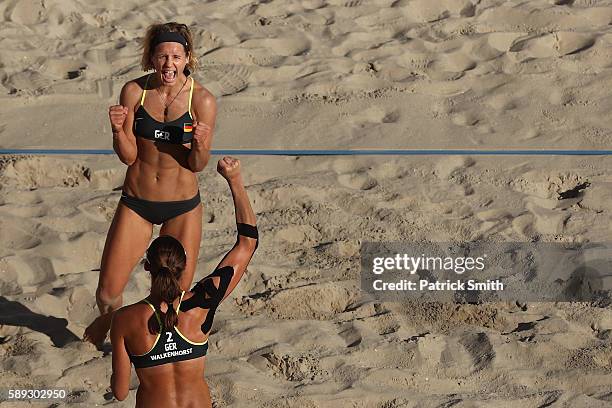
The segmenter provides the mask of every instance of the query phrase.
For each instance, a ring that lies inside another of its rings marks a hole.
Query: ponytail
[[[173,303],[182,293],[179,281],[186,264],[186,256],[183,248],[179,241],[169,236],[161,236],[152,243],[147,252],[147,259],[150,264],[150,270],[152,278],[151,290],[151,294],[168,305],[168,310],[164,313],[160,311],[162,328],[160,327],[155,316],[152,316],[148,323],[149,331],[153,334],[157,334],[164,330],[172,329],[178,322],[178,316],[177,312],[174,308]]]

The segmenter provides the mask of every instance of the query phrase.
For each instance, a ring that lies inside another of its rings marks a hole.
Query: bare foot
[[[108,313],[103,315],[98,316],[86,329],[84,334],[83,339],[90,342],[100,349],[102,346],[110,329],[111,323],[112,313]]]

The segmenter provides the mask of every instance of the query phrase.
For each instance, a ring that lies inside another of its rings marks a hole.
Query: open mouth
[[[176,71],[170,70],[165,70],[163,71],[162,72],[162,76],[165,81],[172,81],[175,79],[176,75]]]

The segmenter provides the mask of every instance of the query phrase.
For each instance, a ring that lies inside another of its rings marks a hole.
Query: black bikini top
[[[191,115],[191,104],[194,85],[194,79],[191,77],[191,86],[189,96],[189,109],[180,117],[172,121],[166,122],[160,122],[154,119],[146,110],[143,106],[150,74],[147,78],[139,106],[135,113],[133,131],[135,136],[159,142],[174,144],[182,144],[191,142],[192,138],[192,133],[193,119]]]
[[[186,338],[176,326],[171,329],[164,329],[158,335],[152,348],[146,353],[139,355],[135,355],[128,353],[129,357],[135,368],[144,368],[193,359],[206,356],[208,348],[208,340],[201,342],[194,342]],[[147,299],[143,300],[152,308],[158,321],[160,328],[163,327],[159,316],[155,308]],[[177,316],[180,312],[180,303],[177,312]],[[181,303],[185,291],[181,295]]]

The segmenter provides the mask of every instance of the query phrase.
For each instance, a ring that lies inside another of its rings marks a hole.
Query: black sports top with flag
[[[146,353],[139,355],[128,354],[135,368],[143,368],[155,366],[203,357],[207,354],[208,346],[208,339],[204,342],[194,342],[186,338],[176,326],[169,330],[167,329],[160,331],[151,350]],[[155,308],[147,299],[143,300],[152,308],[154,312],[160,327],[163,327],[159,316]],[[180,313],[180,303],[176,313]],[[184,292],[183,290],[180,301],[182,302]]]
[[[136,368],[150,367],[170,363],[203,357],[207,354],[208,346],[208,340],[201,343],[192,342],[182,335],[176,326],[172,329],[163,331],[158,336],[151,350],[143,355],[129,355],[132,362]],[[234,268],[230,266],[225,266],[218,269],[198,282],[191,291],[195,294],[183,302],[183,291],[177,311],[177,316],[181,311],[185,312],[196,307],[208,309],[205,321],[201,326],[202,333],[208,334],[211,330],[216,310],[225,296],[234,273]],[[240,236],[251,238],[258,240],[258,231],[256,226],[239,223],[237,224],[238,236],[235,246],[239,243]],[[145,299],[144,301],[151,306],[161,327],[161,321],[154,306]],[[214,285],[212,277],[220,277],[218,288]],[[258,241],[255,247],[257,249]]]
[[[153,141],[174,144],[182,144],[191,142],[192,139],[193,121],[191,114],[191,104],[193,92],[194,81],[191,77],[191,87],[189,97],[189,106],[188,111],[178,118],[172,121],[166,122],[160,122],[154,119],[146,110],[143,106],[150,74],[147,78],[139,106],[135,113],[133,131],[135,136],[141,137]]]

